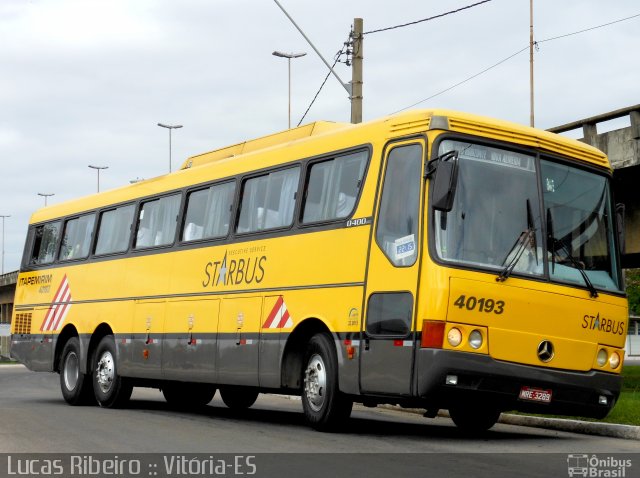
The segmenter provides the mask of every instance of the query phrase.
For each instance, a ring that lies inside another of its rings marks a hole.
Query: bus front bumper
[[[604,418],[614,406],[620,393],[622,379],[619,375],[592,370],[587,372],[560,370],[498,361],[486,355],[435,349],[419,349],[417,367],[417,393],[419,397],[441,408],[452,406],[472,406],[479,403],[491,406],[503,411],[512,410],[534,413]],[[545,402],[521,398],[524,390],[536,390],[550,395],[550,400]]]

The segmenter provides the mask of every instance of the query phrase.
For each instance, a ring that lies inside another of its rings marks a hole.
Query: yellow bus
[[[169,404],[192,407],[206,405],[218,390],[227,407],[249,408],[260,393],[300,394],[306,421],[317,430],[332,430],[350,415],[354,401],[369,406],[385,403],[424,408],[429,417],[446,408],[459,428],[475,431],[489,429],[505,410],[605,417],[619,397],[628,316],[619,258],[620,233],[611,192],[612,170],[605,154],[582,143],[528,127],[448,110],[415,110],[358,125],[318,122],[189,158],[177,172],[42,209],[32,215],[17,286],[12,327],[12,356],[32,370],[58,372],[63,398],[72,405],[94,401],[104,407],[124,406],[135,386],[160,388]]]

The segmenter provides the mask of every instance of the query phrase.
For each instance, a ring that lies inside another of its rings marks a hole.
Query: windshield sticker
[[[395,259],[402,259],[413,256],[415,254],[416,248],[414,234],[413,234],[396,239],[394,242]]]

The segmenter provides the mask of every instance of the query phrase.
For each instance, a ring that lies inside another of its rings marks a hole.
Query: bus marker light
[[[598,399],[599,406],[600,405],[608,405],[608,399],[606,396],[602,395],[600,395]]]
[[[146,361],[148,359],[150,354],[149,355],[149,351],[150,350],[147,349],[143,350],[143,356]]]
[[[458,384],[458,376],[456,375],[447,375],[445,381],[446,385],[452,385],[454,386]]]
[[[449,344],[453,347],[457,347],[462,341],[462,335],[461,331],[457,328],[453,327],[455,328],[450,329],[448,333],[447,334],[447,340]]]
[[[423,323],[421,338],[421,347],[426,348],[442,348],[445,330],[445,322],[441,321],[436,321],[424,320]]]
[[[351,345],[347,345],[346,349],[347,357],[349,360],[353,360],[355,356],[355,348]]]

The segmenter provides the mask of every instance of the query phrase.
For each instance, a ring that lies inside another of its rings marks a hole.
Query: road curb
[[[518,415],[503,413],[499,421],[500,423],[514,425],[535,427],[561,431],[618,438],[636,440],[640,440],[640,426],[604,423],[600,422],[591,422],[569,419],[548,418]]]
[[[590,422],[571,419],[565,419],[538,417],[523,415],[516,415],[508,413],[502,413],[498,423],[510,425],[524,426],[576,433],[601,436],[634,440],[640,440],[640,426],[627,425],[598,422]],[[393,405],[379,405],[380,408],[391,410],[413,413],[423,415],[424,409],[416,409],[404,408]],[[438,416],[443,417],[450,418],[449,414],[445,409],[439,412]]]

